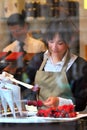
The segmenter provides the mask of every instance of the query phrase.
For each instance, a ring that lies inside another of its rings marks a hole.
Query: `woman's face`
[[[62,40],[61,39],[59,35],[58,34],[54,36],[56,37],[53,38],[53,40],[49,40],[48,43],[48,48],[51,54],[64,55],[64,54],[66,51],[68,47],[67,43],[66,43]]]

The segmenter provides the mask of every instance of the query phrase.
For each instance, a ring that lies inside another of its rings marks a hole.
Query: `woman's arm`
[[[76,111],[80,111],[84,110],[87,104],[87,61],[86,61],[80,57],[77,58],[77,59],[71,67],[67,72],[67,75],[69,83],[70,84],[74,99],[74,102]],[[84,70],[85,67],[85,72]]]

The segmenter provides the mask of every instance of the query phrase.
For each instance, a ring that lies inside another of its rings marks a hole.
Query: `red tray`
[[[5,60],[10,61],[16,60],[22,56],[23,56],[23,52],[12,52],[12,53],[8,55],[5,59]]]
[[[7,52],[0,52],[0,60],[2,60],[7,54]]]

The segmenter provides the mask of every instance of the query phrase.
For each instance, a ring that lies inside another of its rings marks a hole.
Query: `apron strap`
[[[39,69],[40,71],[43,70],[44,67],[48,58],[46,57],[43,61]]]
[[[70,52],[68,48],[66,59],[65,57],[65,59],[64,64],[61,71],[65,71],[67,69],[68,63],[70,59]]]

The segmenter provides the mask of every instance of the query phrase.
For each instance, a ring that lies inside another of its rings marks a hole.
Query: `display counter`
[[[10,129],[15,130],[15,129],[17,130],[21,129],[22,130],[26,129],[27,130],[54,130],[52,129],[57,130],[87,130],[87,115],[86,113],[83,117],[82,113],[81,115],[77,116],[79,117],[71,118],[57,118],[41,117],[34,116],[24,117],[15,117],[17,118],[11,117],[0,117],[0,129],[3,130],[8,130],[6,129],[12,130]]]
[[[41,121],[35,118],[34,119],[28,118],[24,119],[22,118],[13,120],[12,118],[8,119],[7,118],[3,119],[4,118],[0,119],[4,121],[0,121],[4,123],[0,123],[0,129],[3,130],[8,130],[6,129],[12,130],[10,129],[15,130],[15,129],[17,130],[21,130],[19,129],[24,130],[24,129],[29,130],[29,129],[32,130],[54,130],[52,129],[57,130],[83,130],[85,129],[81,129],[81,124],[80,120],[73,121],[69,122],[48,122],[44,121],[46,122],[41,122]],[[10,121],[12,122],[9,122]]]

